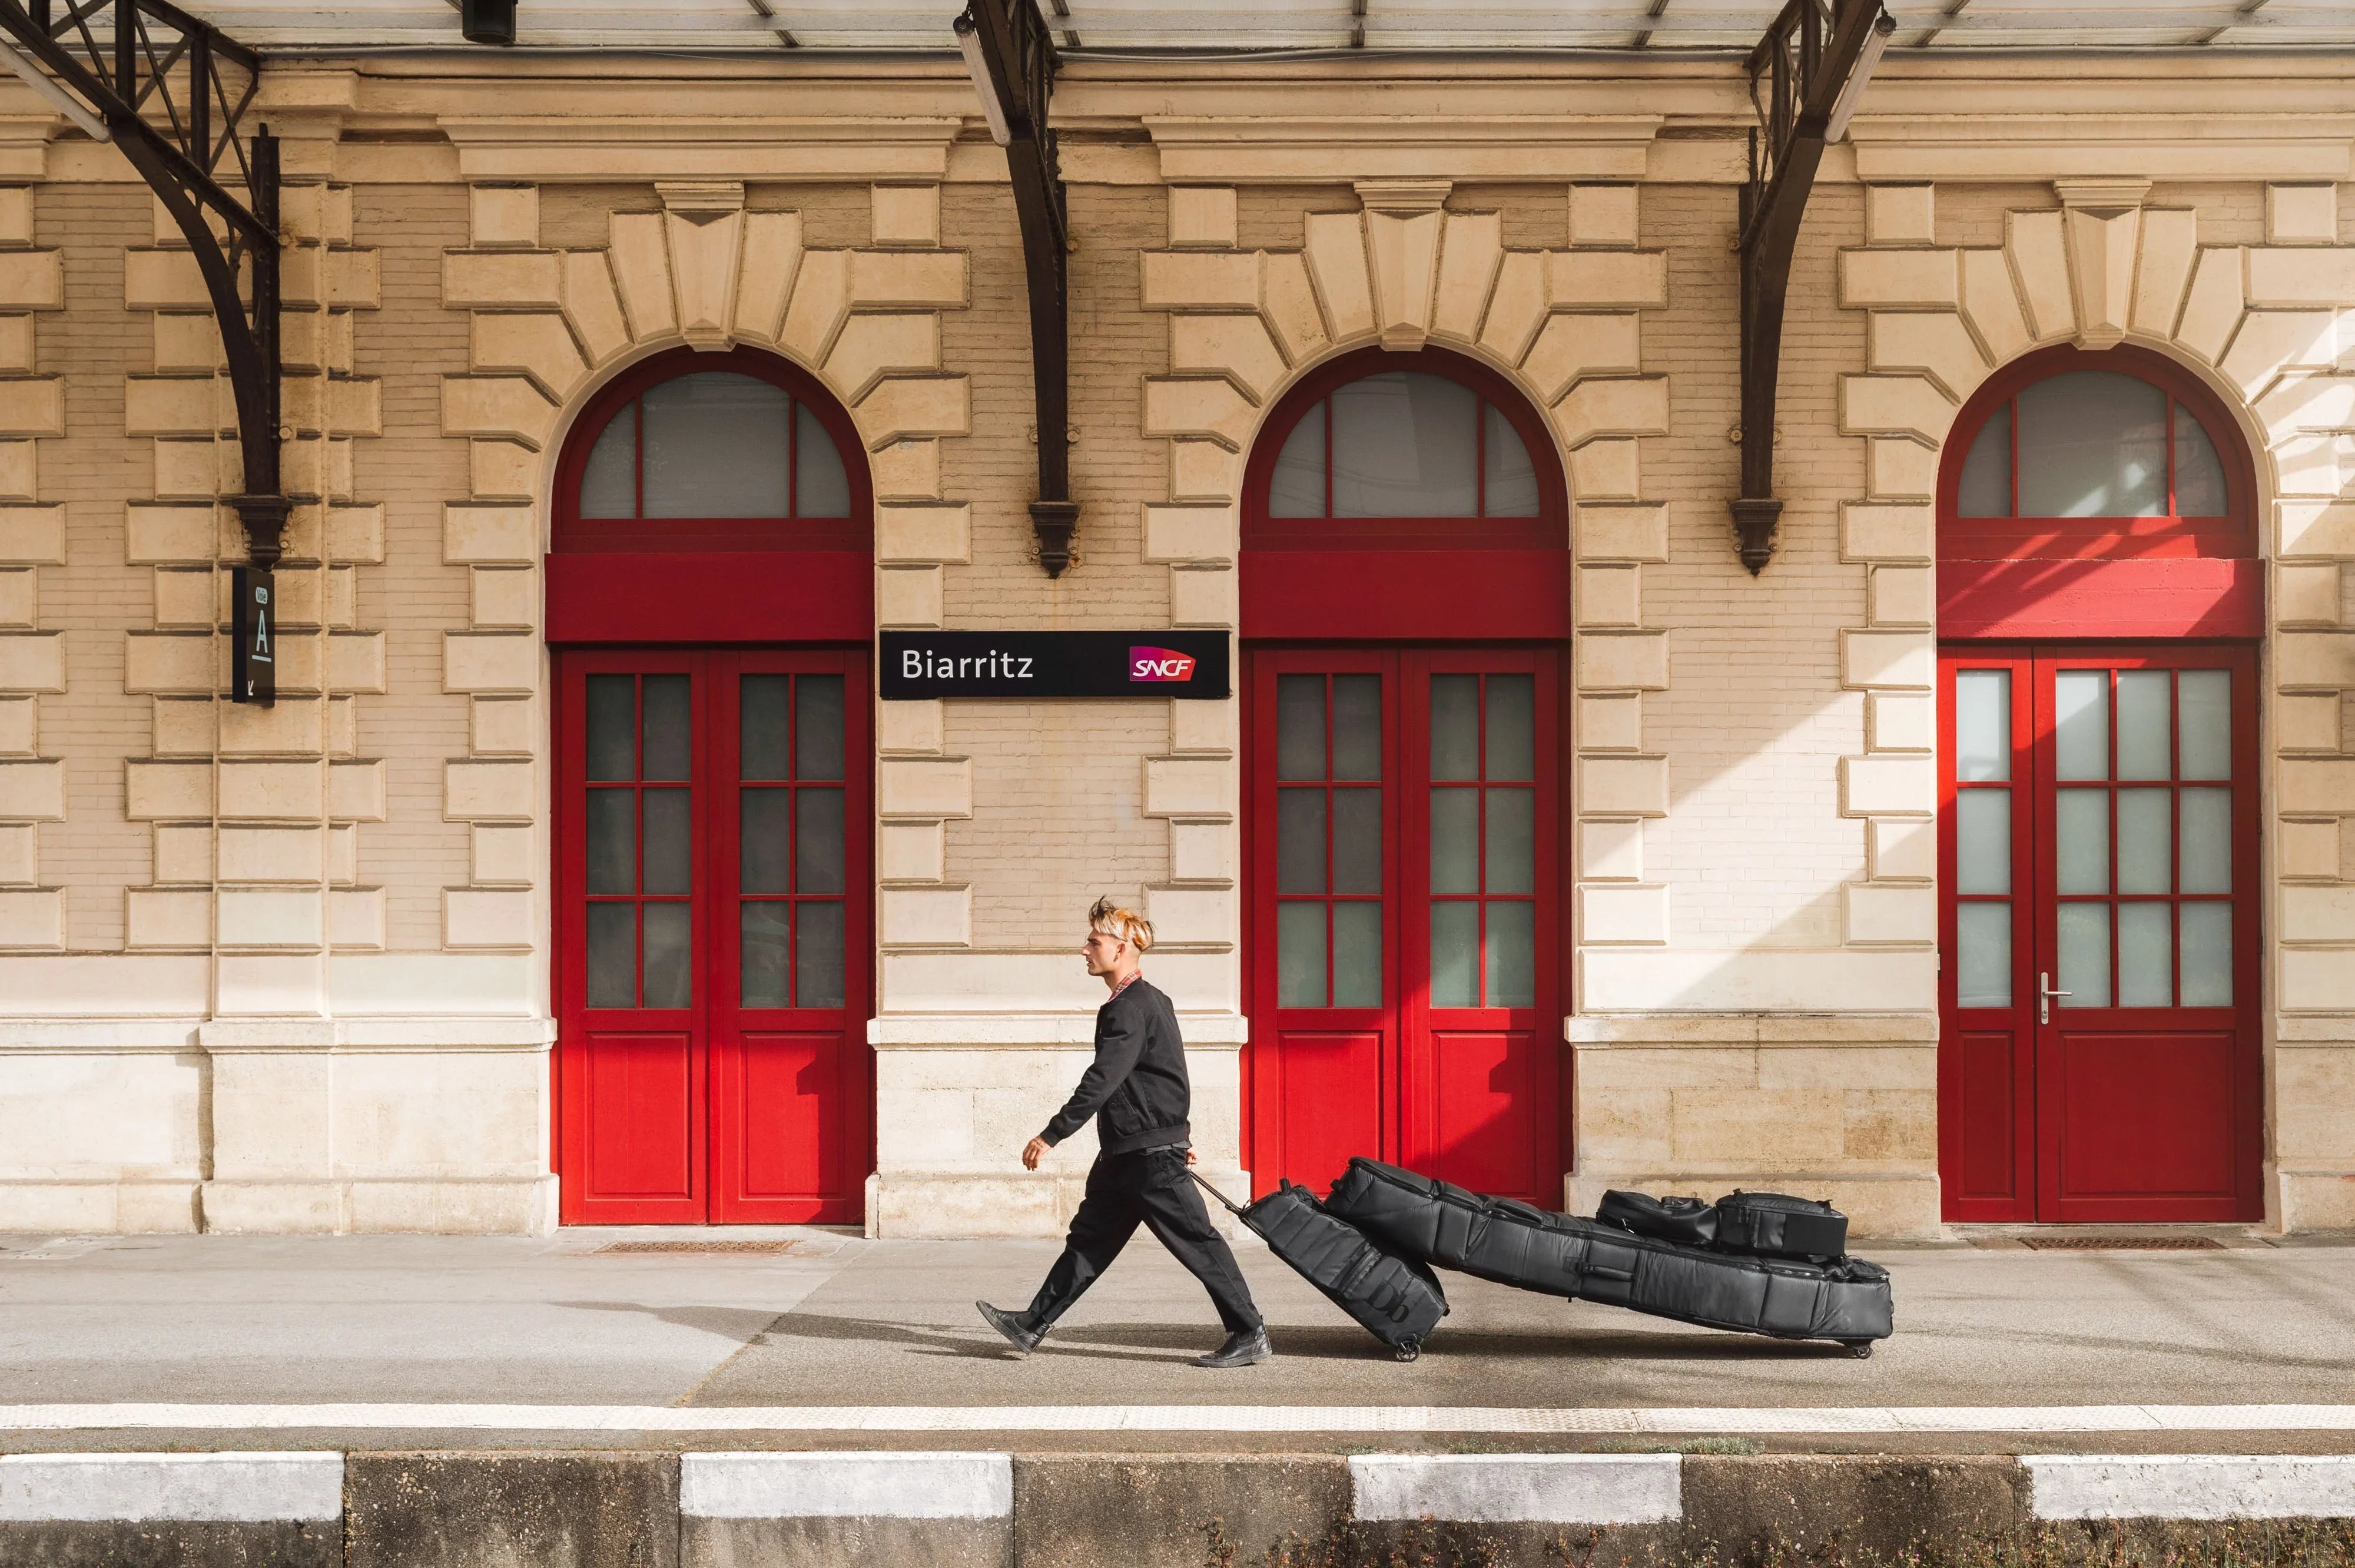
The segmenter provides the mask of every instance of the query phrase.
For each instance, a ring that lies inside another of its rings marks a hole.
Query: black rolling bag
[[[1825,1264],[1735,1254],[1639,1235],[1599,1221],[1551,1213],[1515,1200],[1490,1198],[1392,1166],[1358,1157],[1334,1187],[1325,1208],[1393,1252],[1509,1285],[1629,1308],[1678,1321],[1786,1339],[1835,1340],[1861,1356],[1892,1330],[1892,1307],[1887,1271],[1860,1259]]]
[[[1718,1219],[1714,1243],[1724,1250],[1778,1257],[1800,1257],[1829,1262],[1845,1255],[1848,1218],[1826,1203],[1777,1193],[1744,1192],[1738,1189],[1714,1205]]]
[[[1236,1206],[1199,1173],[1189,1171],[1207,1191],[1266,1243],[1271,1250],[1390,1349],[1400,1361],[1417,1360],[1423,1341],[1449,1309],[1442,1287],[1426,1265],[1393,1254],[1354,1227],[1330,1215],[1308,1190],[1285,1182],[1277,1190],[1246,1207]]]
[[[1614,1224],[1637,1234],[1685,1244],[1706,1246],[1717,1240],[1719,1226],[1717,1206],[1693,1197],[1653,1198],[1644,1194],[1613,1189],[1605,1190],[1595,1217],[1605,1224]]]

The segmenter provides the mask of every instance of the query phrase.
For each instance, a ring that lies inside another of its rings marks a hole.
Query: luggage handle
[[[1231,1201],[1223,1192],[1189,1165],[1187,1168],[1188,1175],[1207,1191],[1233,1216],[1241,1219],[1244,1214],[1244,1209]]]

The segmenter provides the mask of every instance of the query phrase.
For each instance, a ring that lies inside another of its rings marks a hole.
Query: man
[[[1027,1309],[1016,1314],[976,1301],[980,1314],[1025,1356],[1119,1253],[1142,1221],[1208,1290],[1229,1335],[1222,1347],[1194,1363],[1213,1369],[1257,1364],[1273,1357],[1263,1325],[1230,1248],[1214,1230],[1190,1175],[1189,1084],[1178,1028],[1170,998],[1143,978],[1139,963],[1153,941],[1152,926],[1140,916],[1101,898],[1090,912],[1090,933],[1082,949],[1089,973],[1103,979],[1112,994],[1097,1014],[1094,1058],[1068,1103],[1022,1151],[1024,1168],[1036,1171],[1046,1152],[1095,1117],[1100,1148],[1063,1252]]]

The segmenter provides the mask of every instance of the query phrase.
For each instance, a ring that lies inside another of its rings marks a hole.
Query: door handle
[[[2073,997],[2073,992],[2055,989],[2051,987],[2051,975],[2047,972],[2040,972],[2039,980],[2040,1024],[2049,1024],[2051,1020],[2051,1007],[2052,998]]]

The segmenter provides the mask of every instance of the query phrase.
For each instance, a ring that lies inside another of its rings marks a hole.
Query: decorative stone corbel
[[[2114,347],[2125,338],[2132,308],[2142,206],[2153,183],[2145,177],[2060,179],[2052,183],[2062,206],[2067,253],[2077,313],[2077,345],[2092,350]]]
[[[1381,347],[1395,352],[1423,348],[1430,334],[1445,199],[1452,188],[1452,181],[1429,179],[1378,179],[1355,182],[1366,213],[1367,239]]]

